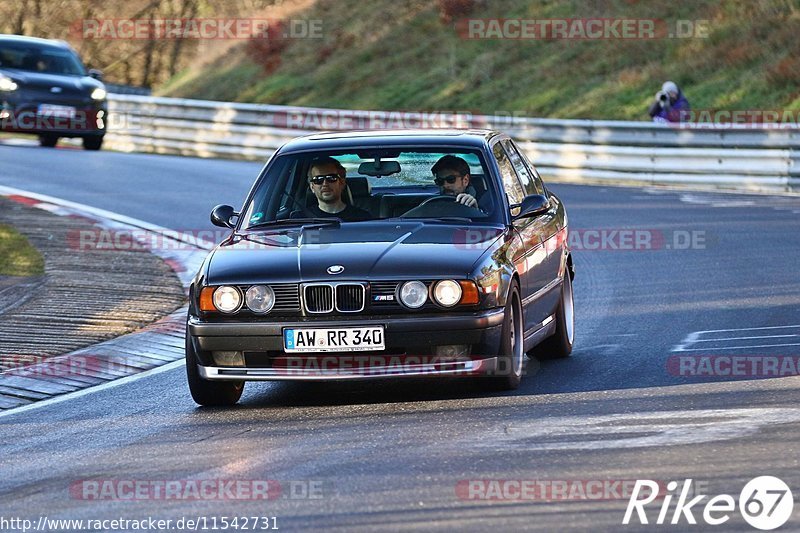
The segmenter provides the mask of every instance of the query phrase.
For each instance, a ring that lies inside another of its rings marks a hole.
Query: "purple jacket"
[[[687,111],[691,108],[688,101],[683,95],[682,91],[679,91],[677,99],[673,102],[671,101],[669,106],[661,107],[658,102],[654,102],[649,109],[649,113],[654,122],[681,122],[681,111]]]

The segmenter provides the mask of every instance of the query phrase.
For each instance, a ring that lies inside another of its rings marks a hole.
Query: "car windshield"
[[[496,193],[481,153],[476,150],[415,148],[376,149],[294,154],[279,156],[270,163],[242,217],[242,229],[264,228],[275,222],[324,217],[338,218],[345,222],[387,219],[414,219],[434,222],[468,224],[498,222],[500,211]]]
[[[0,68],[13,69],[24,71],[51,74],[77,76],[84,76],[86,72],[82,64],[75,54],[69,50],[52,47],[43,47],[27,44],[0,42]]]

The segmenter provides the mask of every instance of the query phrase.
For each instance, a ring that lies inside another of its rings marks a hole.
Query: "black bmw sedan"
[[[218,205],[211,214],[212,223],[231,229],[230,235],[210,252],[191,285],[186,340],[186,367],[191,395],[199,405],[236,404],[247,380],[339,380],[433,376],[478,379],[493,389],[515,389],[520,383],[526,357],[566,357],[572,350],[574,327],[572,280],[574,273],[567,237],[567,215],[562,201],[548,190],[533,165],[508,135],[488,130],[397,130],[315,134],[296,139],[281,147],[266,164],[240,210]]]
[[[107,113],[106,90],[99,71],[87,71],[76,52],[66,42],[12,35],[0,35],[0,131],[36,134],[42,146],[53,147],[61,137],[82,137],[84,149],[97,151],[101,148],[106,129]]]

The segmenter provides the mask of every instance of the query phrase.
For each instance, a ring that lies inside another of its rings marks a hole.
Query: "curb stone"
[[[66,353],[33,359],[35,363],[7,368],[0,371],[0,412],[7,412],[15,408],[145,371],[183,358],[186,305],[154,321],[148,316],[145,323],[140,320],[135,331],[88,346],[70,350]],[[123,216],[62,200],[8,188],[0,188],[1,201],[10,201],[47,211],[53,215],[79,221],[96,229],[119,231],[134,230],[148,242],[147,234],[158,234],[161,241],[175,243],[157,248],[150,248],[148,252],[160,258],[178,279],[176,306],[184,303],[189,283],[201,264],[211,244],[202,242],[193,242],[169,236],[175,232]],[[0,352],[0,364],[3,357]]]

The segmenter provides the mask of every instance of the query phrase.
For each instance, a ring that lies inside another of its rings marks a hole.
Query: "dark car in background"
[[[493,389],[515,389],[520,383],[526,356],[565,357],[571,353],[574,333],[572,282],[574,271],[567,238],[567,214],[562,201],[546,188],[536,170],[508,135],[488,130],[397,130],[314,134],[288,142],[273,155],[254,184],[240,212],[221,204],[211,214],[212,223],[232,230],[229,236],[210,252],[191,285],[186,338],[186,366],[191,395],[200,405],[228,405],[239,401],[246,380],[336,380],[432,376],[476,378]],[[358,220],[314,216],[319,194],[310,186],[325,187],[326,179],[343,187],[342,201],[358,209]],[[467,176],[477,204],[464,205],[444,186]],[[463,171],[434,171],[439,161],[461,161]],[[334,164],[340,174],[313,175],[321,160]]]
[[[100,71],[86,69],[76,52],[66,42],[12,35],[0,35],[0,131],[36,134],[42,146],[53,147],[61,137],[82,138],[85,150],[97,150],[101,148],[108,118],[106,91]]]

